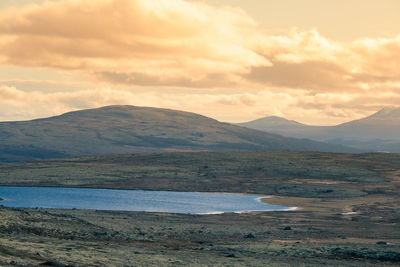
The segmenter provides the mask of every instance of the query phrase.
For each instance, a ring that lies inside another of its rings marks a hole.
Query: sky
[[[84,0],[1,0],[0,5],[0,121],[25,120],[56,115],[69,111],[111,105],[134,105],[176,109],[197,113],[228,122],[242,122],[273,115],[313,125],[332,125],[367,116],[384,107],[400,106],[400,0],[279,0]]]

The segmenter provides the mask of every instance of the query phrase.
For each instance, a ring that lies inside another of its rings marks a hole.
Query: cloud
[[[314,30],[302,32],[293,29],[287,36],[266,36],[261,54],[271,60],[273,66],[254,66],[246,76],[247,79],[258,83],[279,86],[286,86],[320,92],[332,92],[336,91],[351,92],[363,90],[366,83],[371,88],[377,88],[381,89],[389,82],[400,82],[400,35],[392,38],[362,39],[347,43],[339,43],[326,39]]]
[[[3,56],[3,63],[27,66],[82,70],[93,73],[98,77],[108,78],[114,73],[114,82],[118,76],[121,82],[138,80],[139,83],[152,84],[150,78],[156,77],[154,85],[163,84],[168,85],[173,81],[175,86],[198,86],[202,85],[210,87],[212,83],[201,81],[214,77],[222,84],[221,73],[229,80],[229,76],[245,72],[252,66],[264,66],[270,64],[268,60],[255,51],[255,23],[252,18],[239,9],[229,8],[218,8],[203,4],[178,0],[64,0],[55,2],[47,2],[41,5],[31,5],[21,8],[11,8],[0,11],[0,36],[6,38],[0,44],[0,51]],[[133,78],[126,79],[127,75]]]
[[[92,79],[117,84],[148,86],[168,86],[190,88],[232,88],[245,87],[252,83],[269,86],[288,87],[320,92],[362,90],[366,83],[371,87],[382,88],[386,82],[400,82],[400,36],[389,38],[366,38],[347,43],[336,42],[323,37],[317,30],[301,31],[294,29],[282,36],[271,36],[262,31],[251,17],[240,9],[229,7],[216,7],[199,2],[179,0],[62,0],[0,10],[0,63],[22,66],[77,70],[90,75]]]
[[[91,74],[92,78],[116,84],[151,86],[170,86],[190,88],[243,87],[250,83],[298,88],[322,92],[342,90],[359,90],[363,83],[380,84],[384,82],[400,80],[400,36],[389,38],[366,38],[347,43],[340,43],[327,39],[315,30],[306,31],[292,30],[282,36],[269,36],[261,30],[250,16],[240,9],[231,7],[216,7],[199,2],[179,0],[62,0],[0,10],[0,60],[3,64],[76,70]]]
[[[232,87],[236,87],[238,78],[236,78],[225,73],[212,73],[204,75],[197,77],[192,77],[189,75],[174,77],[167,77],[160,75],[145,74],[140,72],[130,73],[108,72],[99,72],[93,74],[100,79],[115,84],[135,85],[146,86],[175,86],[191,88],[202,88],[225,87],[229,85]]]
[[[347,78],[348,72],[340,66],[332,63],[321,61],[307,61],[299,63],[291,63],[278,61],[274,62],[274,67],[259,67],[253,68],[251,72],[246,77],[251,80],[264,84],[281,87],[286,87],[307,89],[315,91],[335,90],[347,90],[355,86]]]
[[[275,115],[297,120],[304,123],[315,124],[336,124],[345,120],[356,119],[369,115],[374,111],[378,110],[383,106],[400,104],[400,93],[384,93],[379,96],[369,96],[362,93],[351,94],[333,93],[326,93],[310,94],[307,90],[291,89],[276,91],[267,89],[244,93],[215,92],[201,93],[189,92],[178,94],[154,90],[139,92],[133,92],[128,90],[105,88],[95,88],[68,92],[26,91],[13,87],[0,85],[0,120],[23,120],[56,115],[73,110],[99,107],[109,105],[125,105],[150,106],[175,109],[198,113],[223,121],[240,122],[266,116]]]

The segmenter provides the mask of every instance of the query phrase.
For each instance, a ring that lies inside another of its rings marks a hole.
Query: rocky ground
[[[155,213],[33,209],[20,209],[0,208],[0,215],[0,266],[35,266],[39,265],[56,266],[193,266],[198,265],[227,266],[344,266],[381,266],[398,265],[400,261],[400,232],[397,224],[388,222],[383,223],[363,219],[362,214],[352,215],[342,215],[337,209],[322,215],[309,210],[290,212],[271,212],[244,214],[202,215],[184,215]]]
[[[300,207],[298,211],[282,212],[260,212],[245,214],[199,215],[131,212],[37,209],[16,209],[0,207],[0,266],[324,266],[400,266],[400,156],[380,154],[320,154],[289,152],[262,153],[251,154],[177,154],[173,157],[160,155],[136,156],[100,160],[80,159],[19,164],[0,165],[0,182],[4,185],[14,177],[14,182],[26,185],[38,185],[55,181],[54,185],[64,185],[73,184],[88,187],[106,187],[110,182],[111,173],[115,174],[115,187],[144,189],[154,182],[154,189],[181,190],[180,178],[189,189],[206,188],[208,184],[211,191],[223,191],[238,192],[241,186],[243,192],[270,194],[275,197],[265,200],[269,203]],[[71,174],[81,172],[80,180]],[[165,181],[160,183],[164,172]],[[89,174],[91,179],[84,178]]]

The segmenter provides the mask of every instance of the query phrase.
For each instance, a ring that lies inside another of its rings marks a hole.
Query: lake
[[[109,189],[64,188],[56,187],[22,187],[0,186],[0,197],[4,199],[0,204],[7,207],[30,208],[49,208],[72,209],[83,209],[106,210],[129,211],[164,212],[173,213],[196,214],[213,214],[229,212],[270,211],[292,210],[293,208],[268,204],[261,202],[261,198],[266,198],[266,196],[237,194],[227,193],[182,192],[168,191],[121,190]]]

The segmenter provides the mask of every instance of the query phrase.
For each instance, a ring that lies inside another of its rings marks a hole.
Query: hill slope
[[[237,125],[248,128],[273,133],[280,134],[286,136],[295,136],[298,138],[312,138],[319,139],[319,134],[323,132],[330,127],[322,126],[312,126],[303,124],[293,120],[288,120],[284,118],[276,116],[270,116],[243,123],[238,123]]]
[[[384,151],[400,153],[400,108],[385,108],[367,117],[352,121],[335,126],[311,126],[277,117],[267,117],[238,125],[250,128],[279,134],[290,137],[305,138],[331,143],[345,145],[369,151]]]
[[[300,140],[263,132],[220,122],[197,114],[173,110],[153,108],[128,106],[109,106],[101,108],[77,111],[50,118],[19,122],[0,122],[0,161],[22,161],[41,158],[119,153],[159,152],[163,151],[240,150],[306,150],[344,152],[357,152],[352,149],[330,145],[309,140]]]

